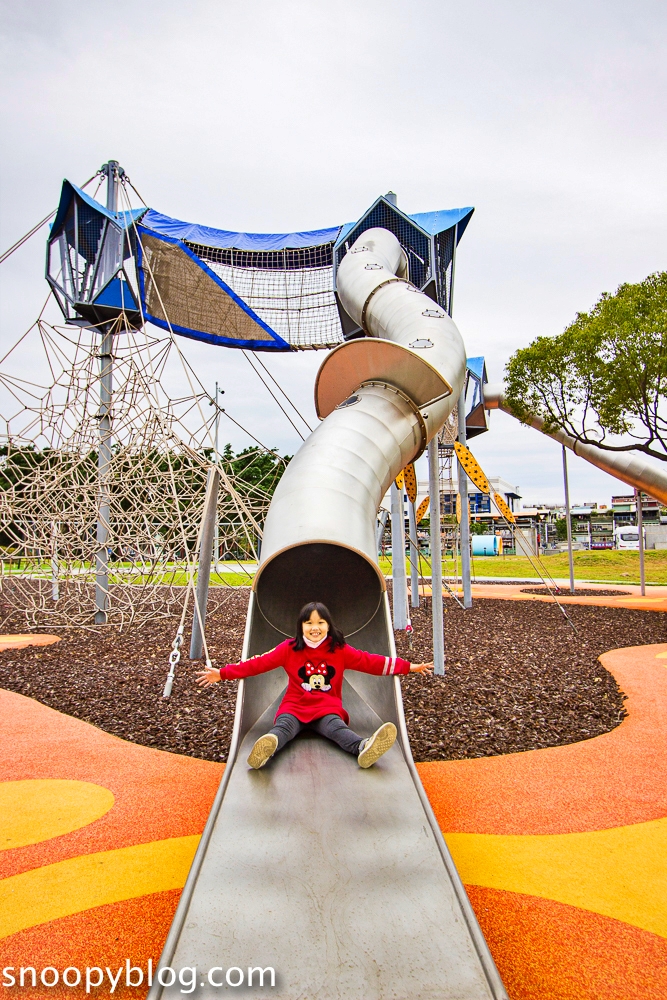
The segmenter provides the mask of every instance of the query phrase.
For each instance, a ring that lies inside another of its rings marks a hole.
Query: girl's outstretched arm
[[[356,649],[352,646],[346,645],[344,649],[346,668],[383,676],[413,672],[425,672],[433,669],[433,662],[414,664],[399,657],[389,657],[370,653]]]
[[[196,682],[201,686],[208,686],[216,683],[221,680],[238,679],[263,673],[284,665],[285,660],[288,650],[290,640],[287,640],[268,652],[254,657],[246,661],[242,661],[236,664],[228,664],[220,669],[207,667],[196,675]]]

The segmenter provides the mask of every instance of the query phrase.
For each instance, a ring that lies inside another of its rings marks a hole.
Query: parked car
[[[614,532],[615,548],[619,550],[639,550],[639,531],[637,526],[629,525],[627,526],[617,527]],[[644,528],[643,532],[644,540],[644,549],[646,546],[646,532]]]

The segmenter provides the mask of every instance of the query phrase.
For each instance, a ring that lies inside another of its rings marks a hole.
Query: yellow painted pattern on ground
[[[77,857],[12,876],[0,881],[0,939],[30,927],[96,907],[182,887],[185,882],[200,836],[194,835],[153,842]]]
[[[114,804],[114,796],[109,789],[93,783],[75,780],[55,779],[31,779],[0,782],[0,850],[6,850],[42,842],[74,831],[92,823],[107,813]]]
[[[544,898],[587,910],[624,922],[667,938],[667,817],[643,823],[592,832],[549,835],[510,835],[447,833],[445,837],[464,883]]]

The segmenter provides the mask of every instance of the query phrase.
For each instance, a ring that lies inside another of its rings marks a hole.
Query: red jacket
[[[344,670],[349,669],[385,676],[410,672],[410,662],[397,657],[388,657],[361,651],[347,644],[333,652],[329,651],[329,639],[325,638],[319,647],[314,649],[307,646],[301,651],[295,651],[292,647],[293,640],[286,640],[269,652],[236,664],[230,664],[220,669],[221,679],[235,679],[256,675],[283,666],[288,676],[288,686],[275,718],[284,713],[292,714],[302,722],[307,723],[329,714],[339,715],[348,724],[349,717],[342,704],[341,696]]]

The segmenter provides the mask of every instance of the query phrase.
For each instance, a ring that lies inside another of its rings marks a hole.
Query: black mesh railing
[[[456,227],[453,227],[435,236],[435,265],[436,291],[438,303],[449,313],[451,313],[452,274],[454,270],[452,266],[455,242]]]
[[[92,262],[96,259],[99,248],[102,229],[102,218],[99,213],[93,209],[84,202],[77,199],[78,233],[78,251],[87,261]]]
[[[244,251],[236,249],[214,248],[188,241],[184,242],[200,259],[238,268],[287,271],[312,269],[333,266],[333,242],[317,246],[295,249],[288,249],[273,251]]]

